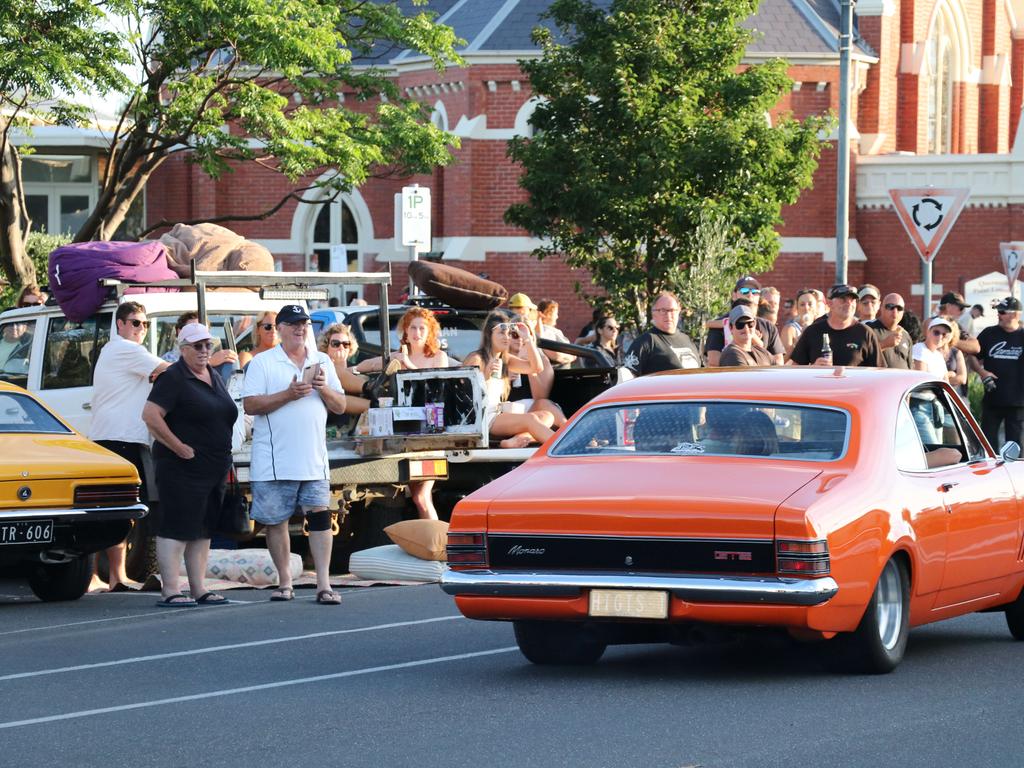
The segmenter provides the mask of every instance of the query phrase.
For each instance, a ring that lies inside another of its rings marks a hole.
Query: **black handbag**
[[[213,534],[227,537],[243,539],[250,537],[253,533],[254,528],[253,523],[249,515],[249,502],[239,486],[233,466],[228,475],[227,485],[220,511],[219,517],[211,532]]]

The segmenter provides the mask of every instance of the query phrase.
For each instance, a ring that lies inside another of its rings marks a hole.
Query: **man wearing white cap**
[[[290,541],[287,523],[297,508],[305,515],[317,580],[317,604],[338,605],[341,597],[330,588],[329,571],[332,544],[329,472],[326,444],[326,413],[344,413],[345,397],[334,366],[326,355],[307,344],[311,319],[302,305],[284,305],[275,317],[281,344],[252,359],[247,369],[243,391],[243,405],[246,413],[255,416],[250,471],[253,502],[251,517],[266,526],[268,548],[279,575],[279,587],[270,596],[271,601],[288,601],[294,597],[289,569]]]
[[[135,465],[142,481],[139,498],[145,503],[148,497],[143,457],[151,442],[149,431],[142,419],[142,412],[154,380],[170,365],[150,352],[143,344],[149,325],[144,305],[133,301],[125,301],[118,306],[115,315],[116,334],[101,348],[94,372],[89,438]],[[108,549],[109,574],[108,591],[120,591],[130,589],[125,566],[125,542]]]

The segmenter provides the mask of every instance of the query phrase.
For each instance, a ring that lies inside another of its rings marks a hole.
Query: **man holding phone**
[[[271,601],[288,601],[294,596],[289,569],[290,542],[287,523],[298,507],[306,517],[309,533],[309,543],[317,578],[317,604],[338,605],[341,597],[330,588],[329,567],[332,547],[329,472],[326,444],[326,413],[343,413],[345,406],[345,397],[334,367],[327,356],[307,343],[311,320],[302,305],[286,305],[277,313],[276,322],[280,344],[267,352],[254,357],[248,366],[242,395],[245,412],[254,416],[251,462],[252,518],[266,526],[268,548],[279,575],[279,586],[270,596]]]

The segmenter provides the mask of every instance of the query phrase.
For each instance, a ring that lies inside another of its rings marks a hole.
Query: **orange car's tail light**
[[[781,574],[810,575],[814,576],[830,574],[830,557],[826,540],[776,540],[777,571]]]
[[[74,494],[74,507],[93,507],[127,505],[134,504],[139,501],[139,485],[93,485],[76,487]]]
[[[488,562],[486,542],[486,537],[484,533],[448,532],[446,551],[448,566],[487,566]]]

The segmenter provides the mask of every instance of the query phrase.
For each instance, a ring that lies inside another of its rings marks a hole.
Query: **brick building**
[[[920,260],[893,212],[886,190],[901,187],[971,187],[971,199],[934,263],[934,293],[964,288],[968,280],[1000,269],[998,242],[1024,238],[1024,126],[1020,119],[1024,82],[1024,0],[859,0],[856,5],[857,44],[854,49],[849,280],[898,291],[918,310],[922,293]],[[393,248],[393,196],[403,184],[417,182],[432,189],[434,250],[451,262],[538,298],[551,297],[562,303],[562,324],[570,333],[589,319],[590,310],[574,296],[573,283],[589,279],[555,259],[538,262],[528,255],[536,242],[502,221],[504,209],[519,197],[517,170],[504,155],[508,138],[529,132],[527,121],[535,103],[517,60],[538,54],[529,37],[546,0],[431,0],[429,7],[463,39],[465,64],[437,74],[423,57],[399,51],[388,61],[401,90],[430,106],[434,123],[461,137],[454,165],[408,181],[374,181],[328,205],[288,205],[265,221],[230,226],[269,247],[284,269],[392,269],[396,296],[405,284],[405,255]],[[839,0],[763,0],[758,14],[746,23],[759,33],[745,57],[752,64],[778,55],[789,60],[793,87],[775,109],[801,116],[837,109]],[[214,183],[178,157],[165,163],[147,187],[144,214],[147,221],[201,219],[231,212],[256,213],[278,201],[286,190],[283,179],[249,166]],[[828,286],[835,275],[835,149],[823,151],[814,186],[782,214],[780,257],[765,279],[790,296],[802,285]],[[96,195],[85,166],[78,164],[77,188],[56,177],[53,162],[25,187],[41,214],[48,203],[51,232]],[[40,130],[33,140],[40,160],[74,151],[61,129]],[[87,159],[95,142],[84,134],[78,149]]]

